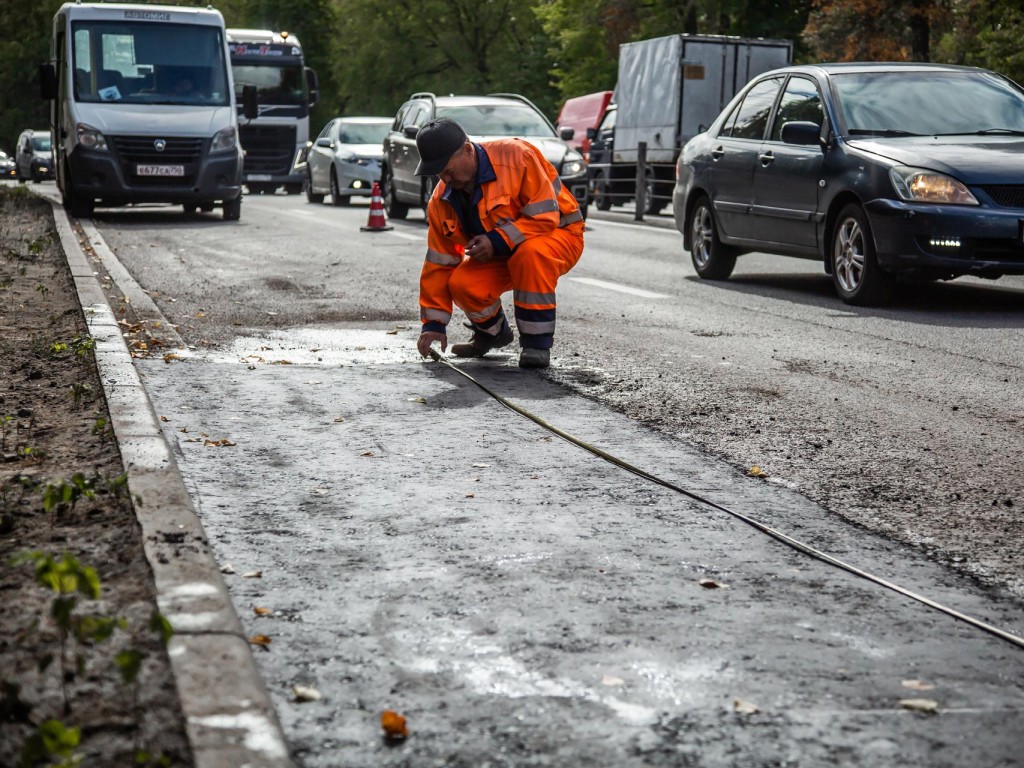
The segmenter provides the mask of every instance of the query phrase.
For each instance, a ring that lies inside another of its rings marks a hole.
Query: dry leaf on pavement
[[[698,584],[702,587],[708,589],[728,589],[729,585],[707,578],[698,580]]]
[[[932,690],[936,687],[934,685],[917,679],[908,679],[901,682],[903,687],[913,690],[922,691]]]
[[[297,684],[292,686],[292,689],[295,697],[295,701],[300,702],[316,701],[322,699],[322,695],[315,687],[303,686]]]
[[[405,717],[395,711],[389,710],[385,710],[381,716],[381,725],[386,737],[392,739],[405,739],[408,735],[408,730]]]
[[[242,574],[242,578],[262,578],[262,570],[255,570],[257,571],[252,571]]]
[[[273,614],[273,610],[269,608],[261,607],[255,607],[255,605],[253,609],[256,616],[268,616]]]
[[[926,713],[933,714],[938,712],[938,704],[935,700],[920,698],[914,698],[912,699],[903,699],[898,702],[900,706],[907,710]]]
[[[236,572],[234,568],[229,562],[224,565],[220,567],[220,572],[226,574],[235,574]]]
[[[765,478],[769,476],[759,465],[754,465],[747,471],[747,475],[752,477]]]
[[[751,715],[760,712],[759,708],[756,704],[738,698],[733,700],[733,708],[736,713],[747,715]]]
[[[262,647],[269,650],[269,646],[273,640],[265,635],[259,634],[253,636],[248,639],[248,643]]]

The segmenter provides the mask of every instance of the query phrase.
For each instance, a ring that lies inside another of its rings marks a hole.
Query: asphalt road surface
[[[280,195],[246,198],[240,223],[158,207],[98,212],[95,223],[106,242],[191,348],[183,360],[138,360],[221,562],[234,566],[227,582],[248,630],[273,637],[270,652],[256,654],[298,760],[303,765],[553,766],[1019,764],[1024,651],[787,549],[729,517],[602,462],[501,407],[454,371],[415,355],[417,279],[426,231],[417,213],[385,233],[361,233],[368,207],[334,208]],[[1023,632],[1020,498],[1024,293],[1020,279],[908,287],[898,306],[863,311],[840,304],[816,264],[756,255],[743,258],[732,281],[714,284],[695,280],[674,228],[633,225],[627,216],[593,215],[582,262],[559,286],[559,331],[550,372],[520,372],[513,354],[462,366],[488,386],[553,423],[639,466],[906,586],[1019,634]],[[381,742],[376,718],[387,707],[408,715],[412,736],[398,746]],[[939,715],[920,715],[898,702],[918,697],[937,702]],[[296,683],[320,689],[322,701],[296,704],[290,687]],[[756,464],[768,478],[744,474]]]

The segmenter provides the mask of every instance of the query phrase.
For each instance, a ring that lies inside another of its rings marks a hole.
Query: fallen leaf
[[[935,700],[920,698],[915,698],[911,699],[903,699],[898,702],[900,706],[907,710],[933,714],[938,712],[938,704]]]
[[[729,585],[710,579],[700,579],[697,584],[707,589],[728,589]]]
[[[911,679],[907,680],[903,680],[901,683],[903,687],[913,690],[922,691],[932,690],[936,687],[934,685],[917,679]]]
[[[734,699],[733,706],[734,711],[740,714],[751,715],[760,712],[759,708],[756,704],[738,698]]]
[[[205,313],[200,311],[201,312],[197,312],[195,315],[196,318],[201,318],[205,317]]]
[[[268,648],[272,641],[272,639],[265,635],[260,634],[258,635],[254,635],[247,640],[251,644],[260,646],[264,648]]]
[[[173,353],[167,353],[163,355],[164,363],[170,363],[175,360],[179,360],[183,359],[178,355]]]
[[[335,424],[336,423],[341,423],[345,422],[345,418],[340,416],[334,419]]]
[[[159,417],[161,422],[169,422],[169,419],[165,416],[162,415]]]
[[[241,574],[243,578],[262,578],[262,570],[255,570],[257,571],[252,571]]]
[[[614,676],[608,675],[604,675],[601,680],[602,684],[606,686],[621,686],[625,684],[625,680],[621,678]]]
[[[491,466],[490,464],[482,463],[473,463],[471,466],[474,468],[487,468]]]
[[[273,610],[268,608],[262,607],[255,607],[254,605],[253,610],[256,616],[268,616],[273,614]]]
[[[760,478],[765,478],[769,476],[759,465],[754,465],[747,471],[747,475],[750,476]]]
[[[422,397],[411,397],[407,399],[409,402],[413,402],[421,404],[426,404],[426,399]]]
[[[473,493],[468,493],[465,498],[475,498],[475,494]]]
[[[362,453],[359,455],[367,457],[371,457],[375,455],[373,451],[366,451]]]
[[[234,568],[229,562],[224,565],[220,567],[220,572],[226,574],[235,574],[236,572]]]
[[[291,686],[295,697],[295,701],[300,702],[316,701],[321,699],[322,695],[316,688],[298,685]]]
[[[408,735],[408,730],[405,717],[395,711],[389,710],[385,710],[381,716],[381,725],[387,738],[394,739],[405,739]]]
[[[235,446],[238,444],[225,438],[220,440],[204,440],[204,447],[230,447]]]
[[[386,332],[387,335],[396,335],[398,334],[398,330],[391,330]]]

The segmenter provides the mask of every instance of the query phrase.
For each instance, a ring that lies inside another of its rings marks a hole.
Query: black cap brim
[[[450,157],[429,162],[425,161],[421,158],[414,174],[418,176],[435,176],[440,174],[447,164]]]

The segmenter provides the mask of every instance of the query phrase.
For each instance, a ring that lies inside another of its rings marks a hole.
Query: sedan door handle
[[[762,166],[766,167],[774,161],[774,157],[773,152],[769,151],[767,152],[761,153],[760,152],[758,156],[761,162]]]
[[[725,153],[724,147],[720,145],[712,150],[710,154],[716,161],[722,157]]]

